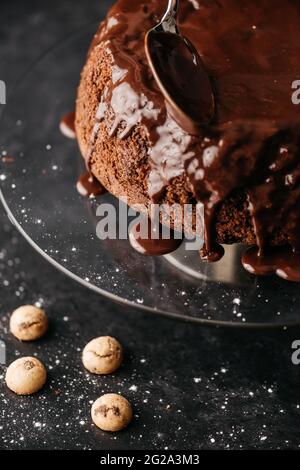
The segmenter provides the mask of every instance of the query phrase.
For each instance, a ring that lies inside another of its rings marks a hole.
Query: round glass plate
[[[109,194],[96,199],[85,199],[78,194],[75,188],[82,161],[76,142],[66,139],[59,131],[60,118],[67,112],[73,110],[80,71],[85,59],[87,49],[97,24],[93,23],[46,54],[22,80],[8,99],[8,103],[4,108],[0,128],[1,146],[0,165],[1,199],[11,220],[24,236],[42,255],[65,273],[89,288],[119,302],[152,312],[183,320],[206,324],[241,327],[276,327],[300,323],[300,285],[286,282],[275,277],[263,278],[252,277],[241,268],[239,257],[241,246],[228,247],[223,261],[212,265],[202,264],[196,252],[185,250],[185,243],[174,253],[165,257],[144,257],[133,250],[126,239],[100,241],[96,234],[96,228],[99,218],[96,213],[98,206],[108,202],[118,205],[118,201]]]

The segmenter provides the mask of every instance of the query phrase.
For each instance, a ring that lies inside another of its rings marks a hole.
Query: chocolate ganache
[[[184,0],[180,2],[179,26],[181,33],[195,45],[212,81],[216,99],[216,114],[213,124],[201,128],[197,136],[188,135],[172,118],[152,75],[145,56],[144,39],[146,32],[159,22],[167,3],[162,1],[119,0],[113,8],[94,39],[92,49],[103,42],[113,61],[111,80],[100,97],[92,136],[86,159],[88,164],[94,153],[93,143],[101,122],[111,115],[109,134],[125,140],[137,125],[145,127],[149,140],[149,158],[151,167],[148,177],[148,192],[152,201],[159,202],[164,190],[174,178],[185,173],[196,200],[204,205],[205,245],[201,255],[210,260],[217,260],[222,253],[216,242],[215,225],[216,212],[224,200],[240,188],[246,191],[259,253],[263,253],[270,243],[271,236],[280,229],[285,235],[293,251],[300,251],[300,109],[291,102],[292,83],[300,77],[300,3],[294,0]]]
[[[60,122],[60,129],[63,135],[68,138],[72,139],[76,139],[75,122],[75,112],[69,112],[63,116]]]
[[[148,256],[160,256],[174,252],[182,243],[182,239],[176,237],[173,231],[165,230],[169,233],[164,234],[164,227],[161,225],[157,226],[149,219],[145,219],[143,223],[139,222],[132,226],[129,232],[129,240],[132,247],[141,254]]]

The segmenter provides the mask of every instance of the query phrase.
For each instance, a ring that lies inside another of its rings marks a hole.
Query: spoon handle
[[[174,17],[176,18],[177,14],[178,14],[179,6],[179,0],[169,0],[168,2],[168,6],[167,11],[170,14]]]
[[[179,9],[179,0],[168,0],[168,6],[165,14],[163,17],[162,21],[162,25],[166,26],[168,28],[163,28],[168,30],[169,32],[173,32],[177,33],[177,17]]]

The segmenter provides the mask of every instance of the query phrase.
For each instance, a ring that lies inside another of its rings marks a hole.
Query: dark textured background
[[[25,398],[16,397],[8,391],[4,383],[5,367],[0,366],[0,448],[13,449],[31,448],[38,449],[153,449],[193,449],[298,448],[300,444],[300,368],[291,364],[291,342],[300,337],[300,330],[272,332],[254,332],[208,329],[149,316],[113,303],[85,289],[66,278],[35,253],[12,227],[1,208],[0,257],[0,338],[6,342],[8,363],[20,355],[37,354],[45,363],[49,371],[49,380],[45,389],[36,396]],[[45,50],[91,20],[102,17],[111,1],[97,0],[80,1],[62,0],[0,0],[0,79],[5,80],[9,88]],[[84,371],[80,359],[81,349],[90,338],[104,334],[116,335],[126,348],[126,357],[123,367],[114,377],[93,377]],[[118,434],[105,434],[92,425],[89,414],[91,402],[104,392],[122,392],[134,405],[136,418],[128,429]],[[39,343],[19,344],[7,331],[9,313],[20,304],[38,302],[45,307],[51,320],[51,333]]]

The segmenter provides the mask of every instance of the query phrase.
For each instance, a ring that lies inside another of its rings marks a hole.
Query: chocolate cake
[[[169,115],[164,99],[151,73],[145,54],[144,39],[146,32],[159,22],[167,5],[167,1],[118,0],[94,36],[82,74],[78,92],[76,112],[76,133],[82,154],[91,173],[112,193],[135,207],[141,203],[149,207],[150,202],[188,204],[202,203],[205,241],[205,257],[213,259],[219,243],[235,243],[256,244],[261,251],[272,245],[288,244],[295,251],[300,250],[300,109],[292,103],[292,83],[300,77],[300,2],[292,0],[182,0],[180,4],[179,29],[195,46],[202,58],[212,83],[216,100],[216,113],[213,123],[202,128],[197,136],[187,135]]]

